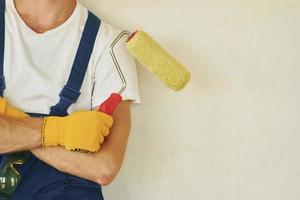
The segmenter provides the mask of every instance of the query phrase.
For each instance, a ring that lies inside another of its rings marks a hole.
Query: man
[[[123,94],[123,100],[117,107],[112,116],[96,111],[101,103],[113,92],[120,91],[121,83],[109,54],[109,46],[119,31],[101,21],[75,0],[0,0],[5,5],[5,19],[3,43],[2,76],[0,71],[2,94],[0,101],[0,154],[9,153],[20,151],[25,151],[28,159],[24,165],[16,167],[21,175],[21,181],[10,199],[15,200],[29,200],[38,199],[49,200],[72,199],[76,200],[85,199],[98,200],[103,198],[100,185],[108,185],[115,177],[119,171],[124,157],[130,130],[130,105],[132,101],[136,103],[140,102],[138,91],[134,61],[127,53],[124,44],[118,45],[116,54],[123,67],[123,72],[127,81],[127,87]],[[76,150],[92,153],[73,152]]]

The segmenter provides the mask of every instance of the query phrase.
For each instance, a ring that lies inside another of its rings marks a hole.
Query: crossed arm
[[[120,170],[124,157],[131,126],[130,101],[122,101],[117,107],[113,115],[114,123],[110,131],[110,134],[101,145],[101,149],[98,153],[90,154],[67,151],[61,147],[57,147],[41,148],[41,139],[40,128],[43,120],[34,118],[22,119],[11,118],[6,116],[0,116],[0,141],[0,153],[25,150],[30,150],[36,156],[43,161],[61,171],[86,179],[93,181],[104,186],[109,184],[113,180]]]

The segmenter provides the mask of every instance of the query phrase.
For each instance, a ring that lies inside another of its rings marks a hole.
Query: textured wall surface
[[[148,32],[175,56],[188,66],[193,75],[191,83],[184,91],[177,93],[170,90],[152,76],[142,66],[138,66],[138,72],[142,104],[133,107],[133,126],[126,159],[121,172],[113,184],[103,189],[107,200],[184,200],[300,200],[300,22],[300,1],[294,0],[162,0],[131,0],[127,1],[117,0],[82,0],[82,2],[104,20],[118,27],[131,30],[142,29]]]

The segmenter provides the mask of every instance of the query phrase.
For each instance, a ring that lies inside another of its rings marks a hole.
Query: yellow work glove
[[[0,97],[0,114],[2,114],[12,117],[21,118],[25,118],[30,116],[25,113],[19,110],[18,109],[11,106],[9,104],[3,97]]]
[[[65,117],[54,117],[52,116],[44,118],[42,129],[42,141],[44,147],[57,146],[59,145],[64,147],[67,150],[73,151],[88,152],[97,152],[100,148],[100,144],[104,142],[104,137],[109,134],[109,130],[113,123],[113,119],[111,116],[99,111],[80,111],[69,115]]]

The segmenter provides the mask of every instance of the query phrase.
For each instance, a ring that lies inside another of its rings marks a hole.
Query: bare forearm
[[[32,152],[34,155],[48,164],[61,171],[86,179],[90,180],[97,183],[101,185],[107,185],[112,181],[119,171],[123,161],[126,149],[129,134],[130,130],[130,112],[128,103],[122,103],[115,112],[114,117],[115,122],[111,130],[110,134],[105,140],[101,147],[100,151],[94,154],[90,154],[74,152],[67,151],[60,147],[42,148],[33,149]]]
[[[46,148],[38,148],[31,150],[32,153],[41,160],[45,162],[55,168],[63,172],[77,176],[86,179],[96,182],[94,174],[95,174],[96,169],[95,165],[96,159],[95,154],[89,154],[77,152],[68,151],[63,148],[64,147],[50,147]],[[97,171],[101,170],[101,166],[97,166]]]
[[[110,183],[114,177],[118,172],[121,166],[124,156],[126,148],[128,136],[129,132],[122,132],[122,136],[120,139],[118,132],[113,131],[101,148],[99,152],[92,154],[83,153],[68,151],[61,147],[37,148],[30,151],[41,160],[45,162],[55,168],[63,172],[77,176],[81,178],[89,180],[97,183],[101,185],[106,185]]]
[[[28,150],[41,146],[41,136],[40,131],[41,129],[42,119],[35,118],[31,118],[21,119],[0,115],[0,153],[6,153],[15,151],[19,151]]]

